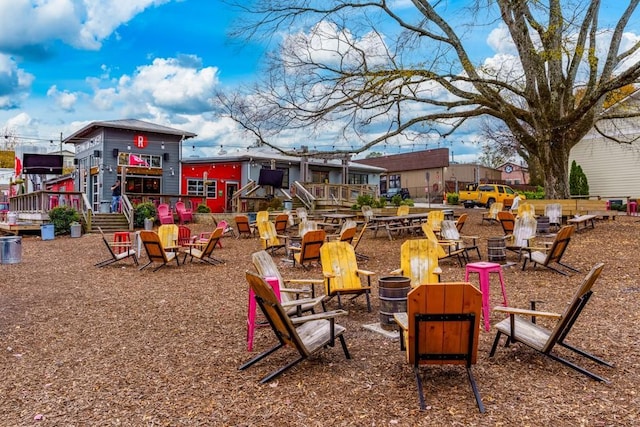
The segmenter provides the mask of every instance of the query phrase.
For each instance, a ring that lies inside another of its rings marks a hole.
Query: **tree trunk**
[[[564,199],[569,198],[568,172],[569,168],[568,163],[569,150],[561,147],[562,144],[556,144],[552,143],[548,145],[554,146],[548,150],[548,155],[538,157],[541,169],[544,173],[545,179],[544,187],[546,198],[551,199]]]

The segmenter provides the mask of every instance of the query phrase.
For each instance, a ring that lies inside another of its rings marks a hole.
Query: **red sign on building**
[[[134,143],[135,147],[139,149],[143,149],[147,147],[148,143],[148,138],[144,135],[134,135]]]

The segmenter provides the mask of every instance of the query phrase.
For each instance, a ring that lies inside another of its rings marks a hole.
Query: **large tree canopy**
[[[538,162],[544,177],[548,197],[568,197],[568,158],[570,149],[602,120],[622,120],[640,114],[636,108],[605,108],[607,95],[637,81],[640,76],[640,39],[630,37],[639,0],[630,0],[627,5],[603,6],[600,0],[511,0],[441,1],[331,0],[259,0],[249,4],[236,4],[245,11],[234,37],[283,37],[268,58],[263,80],[241,93],[217,94],[226,113],[266,144],[284,148],[294,132],[306,128],[320,138],[336,134],[345,142],[335,143],[334,152],[359,153],[381,143],[391,144],[409,140],[421,142],[449,136],[472,119],[486,116],[503,124],[528,156]],[[488,60],[477,56],[480,34],[490,32],[494,43],[508,46],[501,55]],[[623,140],[620,134],[610,136]]]

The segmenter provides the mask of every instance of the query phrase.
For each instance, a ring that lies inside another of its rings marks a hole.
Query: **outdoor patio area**
[[[357,261],[360,268],[373,271],[372,311],[368,313],[365,298],[342,298],[347,315],[338,318],[352,358],[348,361],[338,345],[318,352],[264,386],[258,380],[290,361],[293,353],[281,350],[243,372],[237,368],[253,356],[276,343],[270,327],[257,328],[252,352],[246,351],[248,288],[244,271],[254,271],[251,254],[261,249],[259,239],[224,237],[213,255],[226,263],[214,266],[199,261],[140,271],[129,259],[99,269],[93,265],[109,257],[99,232],[76,238],[61,235],[46,241],[35,235],[22,236],[21,263],[0,265],[0,424],[8,426],[263,426],[517,426],[638,426],[640,411],[640,335],[639,284],[640,224],[637,217],[621,215],[615,220],[598,220],[593,227],[574,234],[562,261],[581,270],[567,277],[543,268],[521,270],[522,263],[513,252],[507,258],[516,265],[503,268],[509,306],[527,308],[534,299],[538,310],[561,312],[590,268],[598,262],[606,263],[592,297],[566,340],[616,365],[612,368],[600,366],[561,350],[562,354],[608,379],[610,383],[597,382],[522,345],[501,346],[488,358],[496,331],[480,329],[478,359],[472,369],[487,413],[480,414],[463,368],[451,365],[421,367],[427,409],[420,412],[414,375],[397,340],[363,327],[379,321],[378,280],[399,267],[401,238],[367,232],[356,250],[370,259]],[[482,209],[458,210],[470,214],[461,234],[478,236],[484,261],[487,255],[487,238],[503,235],[501,224],[482,225]],[[284,278],[322,278],[321,267],[293,268],[281,250],[273,256]],[[465,271],[453,257],[440,262],[442,282],[464,281]],[[502,302],[499,285],[492,282],[491,306]],[[193,224],[193,235],[212,229],[204,224]],[[505,316],[492,312],[492,326]],[[335,298],[328,303],[328,309],[338,308]],[[538,319],[541,325],[553,325],[552,321]]]

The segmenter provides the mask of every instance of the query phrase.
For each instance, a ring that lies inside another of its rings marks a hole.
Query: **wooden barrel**
[[[380,324],[383,329],[390,330],[397,330],[398,327],[393,318],[394,313],[403,312],[407,312],[407,296],[411,288],[410,278],[401,276],[387,276],[379,278],[380,320]]]
[[[492,237],[487,239],[488,257],[488,262],[502,262],[506,261],[506,245],[504,237]]]
[[[537,222],[536,229],[538,234],[549,234],[550,232],[550,220],[548,216],[540,216],[536,218]]]

